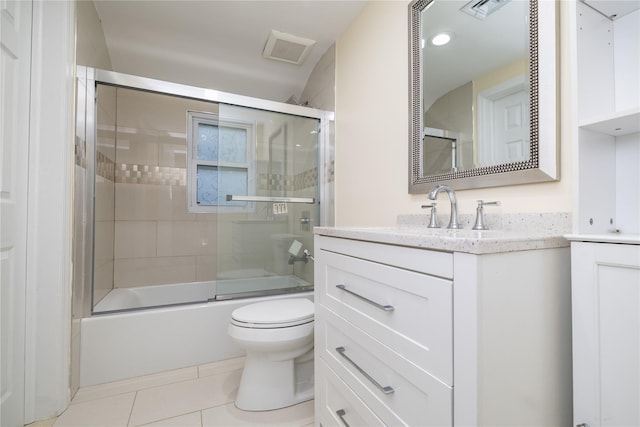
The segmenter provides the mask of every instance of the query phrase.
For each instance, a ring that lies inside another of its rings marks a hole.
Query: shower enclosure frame
[[[331,147],[333,112],[241,95],[210,89],[159,80],[100,69],[79,66],[78,75],[86,76],[86,159],[86,174],[87,178],[85,208],[86,215],[85,234],[85,248],[91,248],[92,253],[85,257],[85,277],[83,294],[88,297],[83,298],[83,313],[90,316],[93,311],[93,298],[95,234],[95,166],[97,135],[97,111],[96,100],[98,84],[184,98],[280,113],[319,120],[320,126],[318,130],[318,199],[321,226],[327,226],[327,218],[333,217],[329,211],[330,204],[325,202],[329,197],[326,177]],[[265,293],[266,296],[274,293]]]

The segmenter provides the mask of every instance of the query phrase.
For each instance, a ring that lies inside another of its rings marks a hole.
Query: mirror
[[[426,193],[437,183],[445,183],[455,189],[479,188],[557,180],[559,176],[556,119],[556,2],[541,0],[415,0],[409,5],[410,21],[410,94],[409,193]],[[444,45],[436,37],[450,39]]]

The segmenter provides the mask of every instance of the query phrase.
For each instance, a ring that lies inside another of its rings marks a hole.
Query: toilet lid
[[[236,309],[232,313],[232,319],[235,323],[240,322],[244,324],[251,324],[257,327],[277,327],[294,326],[312,321],[314,316],[314,306],[312,302],[307,299],[299,298],[294,299],[286,299],[269,301],[252,304]]]

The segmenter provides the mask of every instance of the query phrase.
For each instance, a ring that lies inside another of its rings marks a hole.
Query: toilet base
[[[282,360],[270,360],[268,353],[256,352],[247,352],[245,363],[235,403],[237,408],[248,411],[264,411],[278,409],[294,405],[314,398],[313,363],[313,348],[303,355],[296,359]]]

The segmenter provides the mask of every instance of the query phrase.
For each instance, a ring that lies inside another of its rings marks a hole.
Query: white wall
[[[109,54],[100,19],[97,14],[93,1],[76,1],[77,15],[77,35],[76,46],[77,64],[107,70],[112,70],[111,60]]]
[[[424,213],[420,206],[426,202],[426,195],[408,195],[408,128],[409,124],[408,101],[409,92],[408,49],[409,0],[370,1],[361,14],[339,39],[336,46],[336,225],[379,226],[394,225],[398,214]],[[571,212],[571,123],[568,63],[569,59],[567,38],[568,2],[560,2],[560,119],[559,142],[561,146],[560,182],[458,191],[459,212],[474,214],[477,200],[501,200],[502,206],[490,209],[492,213],[544,212]],[[448,204],[443,199],[439,205],[441,212],[448,212]]]

